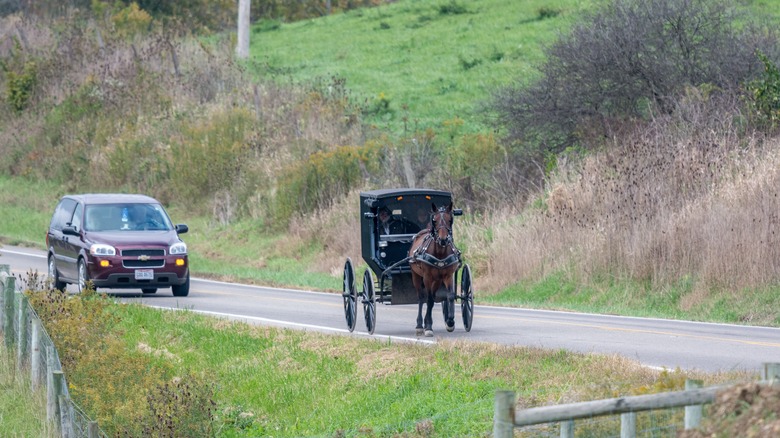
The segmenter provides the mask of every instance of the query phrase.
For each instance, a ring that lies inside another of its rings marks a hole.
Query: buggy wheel
[[[374,277],[370,270],[367,269],[364,273],[363,280],[363,303],[366,326],[369,335],[374,333],[376,318],[376,303],[374,287]]]
[[[357,314],[357,291],[355,281],[354,269],[350,258],[347,258],[344,268],[343,279],[343,291],[342,295],[344,303],[344,308],[347,326],[350,332],[352,332],[356,326]]]
[[[471,330],[473,318],[473,299],[472,278],[469,265],[465,264],[462,270],[461,287],[461,308],[464,328],[467,333]]]

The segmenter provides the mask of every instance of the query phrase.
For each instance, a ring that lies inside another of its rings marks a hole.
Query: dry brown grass
[[[496,224],[486,264],[486,289],[497,290],[520,279],[539,279],[550,273],[563,270],[586,282],[603,273],[643,282],[648,281],[655,286],[667,285],[687,276],[694,276],[694,294],[687,298],[687,306],[692,306],[705,297],[709,286],[717,285],[735,289],[765,286],[780,281],[780,224],[778,192],[780,188],[780,139],[752,135],[736,136],[740,130],[734,110],[712,108],[703,97],[681,108],[679,113],[636,128],[628,137],[613,141],[603,152],[592,154],[582,159],[562,160],[547,189],[537,200],[543,208],[526,208],[520,219],[515,218]]]
[[[346,258],[350,257],[355,265],[362,263],[360,232],[361,224],[359,198],[359,190],[350,192],[346,197],[336,200],[331,207],[320,211],[312,211],[307,215],[292,217],[288,232],[289,240],[284,244],[290,247],[296,247],[307,242],[318,242],[322,247],[323,254],[313,263],[312,270],[327,272],[338,277],[342,275]]]

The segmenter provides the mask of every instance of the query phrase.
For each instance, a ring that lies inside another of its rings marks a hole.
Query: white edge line
[[[219,316],[239,320],[249,320],[269,324],[282,326],[282,328],[296,327],[302,329],[310,329],[320,331],[341,333],[346,334],[350,333],[348,330],[316,325],[297,323],[287,321],[270,319],[266,318],[210,311],[170,307],[145,305],[148,307],[162,310],[185,311],[214,316]],[[409,343],[436,344],[436,341],[413,338],[385,335],[374,335],[364,332],[353,332],[353,334],[374,339],[399,341]]]

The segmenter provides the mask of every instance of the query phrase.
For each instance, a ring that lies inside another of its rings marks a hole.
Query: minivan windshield
[[[96,232],[105,231],[165,231],[173,229],[172,223],[160,204],[146,203],[122,203],[118,204],[99,204],[87,205],[85,211],[84,230]]]

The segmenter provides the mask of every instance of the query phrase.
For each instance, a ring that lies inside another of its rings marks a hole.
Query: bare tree
[[[728,0],[616,0],[585,15],[583,20],[547,50],[547,60],[541,67],[542,79],[528,87],[517,85],[504,88],[495,94],[492,103],[499,124],[505,127],[510,141],[532,144],[537,152],[557,152],[575,143],[586,146],[593,145],[587,141],[613,135],[622,125],[621,121],[646,117],[653,111],[669,113],[687,88],[704,86],[714,90],[735,91],[746,81],[759,75],[764,68],[754,53],[758,47],[773,59],[778,59],[777,38],[773,31],[759,28]]]

